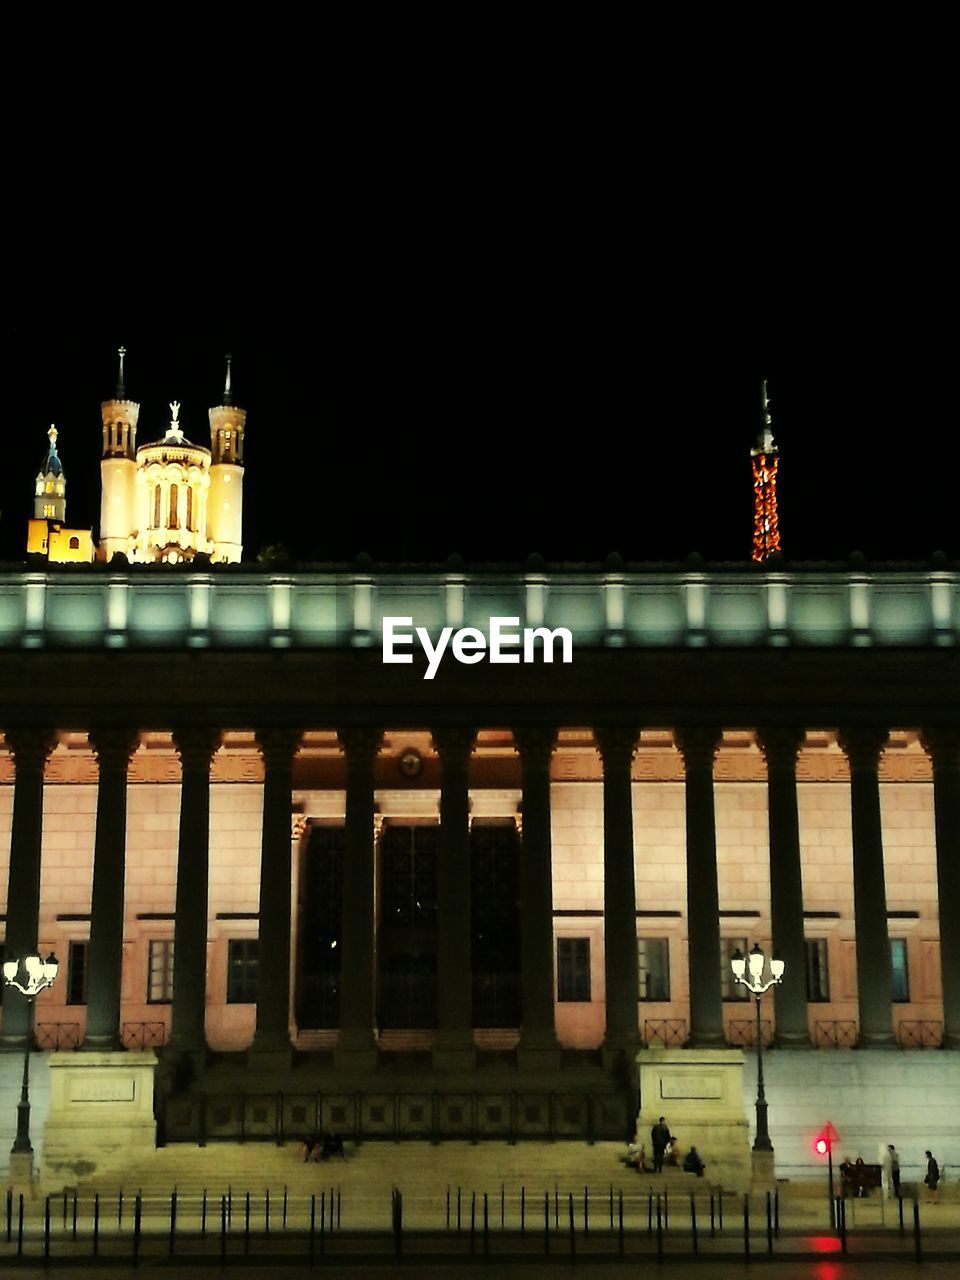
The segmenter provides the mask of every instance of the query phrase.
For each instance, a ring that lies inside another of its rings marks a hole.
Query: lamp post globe
[[[18,990],[29,1001],[33,1001],[40,992],[53,984],[59,971],[59,962],[52,952],[45,960],[36,952],[30,952],[26,956],[6,958],[3,964],[3,983]],[[11,1151],[11,1178],[32,1184],[33,1149],[30,1139],[29,1065],[32,1018],[28,1022],[25,1043],[21,1094],[17,1109],[17,1131]]]
[[[735,951],[730,961],[735,985],[743,985],[754,997],[756,1014],[757,1075],[756,1130],[752,1151],[768,1153],[772,1156],[773,1147],[769,1134],[763,1068],[763,1042],[761,1012],[761,997],[770,987],[781,984],[785,970],[784,960],[774,957],[769,964],[771,976],[766,982],[762,979],[767,958],[759,944],[755,944],[746,958],[739,950]]]

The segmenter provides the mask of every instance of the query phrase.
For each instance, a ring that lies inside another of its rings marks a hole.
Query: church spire
[[[232,354],[228,352],[225,357],[226,363],[225,383],[223,400],[223,404],[228,406],[233,404],[232,395],[231,380]]]
[[[765,379],[762,384],[762,424],[756,447],[751,451],[754,495],[754,518],[752,559],[757,562],[764,562],[772,555],[781,551],[779,529],[777,495],[777,477],[779,462],[778,449],[773,436],[767,383]]]
[[[124,361],[126,353],[126,349],[123,345],[118,348],[118,356],[119,360],[117,386],[116,385],[115,400],[122,401],[126,399]]]

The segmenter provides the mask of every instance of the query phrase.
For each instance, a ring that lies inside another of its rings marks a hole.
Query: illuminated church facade
[[[244,414],[229,401],[210,411],[212,449],[187,443],[176,415],[161,442],[136,447],[137,405],[120,394],[104,404],[100,560],[126,555],[128,569],[0,574],[0,838],[8,953],[55,949],[63,976],[37,1000],[35,1033],[41,1048],[160,1050],[167,1139],[274,1136],[320,1125],[370,1136],[624,1136],[637,1110],[633,1062],[643,1047],[704,1053],[754,1043],[752,1008],[731,980],[730,955],[758,943],[785,959],[786,979],[763,1003],[763,1037],[788,1061],[828,1073],[857,1045],[860,1064],[898,1051],[955,1072],[960,1042],[960,932],[945,904],[960,902],[960,719],[956,701],[960,573],[947,563],[920,569],[701,568],[494,572],[239,573]],[[383,664],[384,618],[412,619],[436,640],[442,629],[486,631],[492,616],[575,636],[572,664],[447,664],[426,681],[423,662]],[[5,990],[1,1045],[14,1050],[31,1033],[24,1005]],[[956,1119],[932,1090],[925,1115],[960,1143]],[[210,560],[175,572],[163,565],[203,554]]]

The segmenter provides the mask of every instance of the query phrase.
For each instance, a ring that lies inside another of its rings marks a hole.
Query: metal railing
[[[814,1041],[818,1048],[855,1048],[859,1038],[859,1026],[856,1020],[849,1020],[817,1020],[814,1024]]]
[[[683,1019],[648,1019],[643,1022],[643,1040],[648,1045],[659,1044],[665,1047],[682,1047],[687,1043],[688,1035],[687,1022]]]
[[[147,1021],[139,1022],[124,1022],[122,1027],[121,1042],[124,1048],[141,1051],[150,1048],[161,1047],[166,1043],[167,1033],[166,1023],[162,1021]]]
[[[756,1045],[756,1019],[732,1019],[726,1024],[725,1033],[727,1044],[736,1047],[752,1047]],[[764,1046],[772,1045],[774,1037],[772,1020],[763,1019],[761,1024]]]
[[[896,1026],[896,1036],[899,1046],[906,1048],[938,1048],[942,1046],[944,1025],[942,1021],[932,1020],[902,1020]]]
[[[81,1041],[80,1022],[41,1022],[34,1025],[34,1043],[37,1050],[58,1051],[73,1050],[79,1048]]]

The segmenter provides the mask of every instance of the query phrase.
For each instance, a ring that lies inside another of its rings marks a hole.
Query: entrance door
[[[378,1024],[383,1029],[435,1028],[437,1024],[437,869],[439,829],[436,825],[404,825],[385,824],[379,846],[380,903],[377,954],[378,958],[379,996]]]
[[[340,1020],[340,973],[344,839],[344,827],[313,825],[301,862],[299,909],[299,957],[296,1007],[298,1026],[306,1029],[337,1028]]]
[[[520,1023],[520,938],[519,871],[520,842],[514,822],[484,822],[477,819],[471,828],[471,895],[473,998],[473,1022],[476,1027],[518,1027]]]

